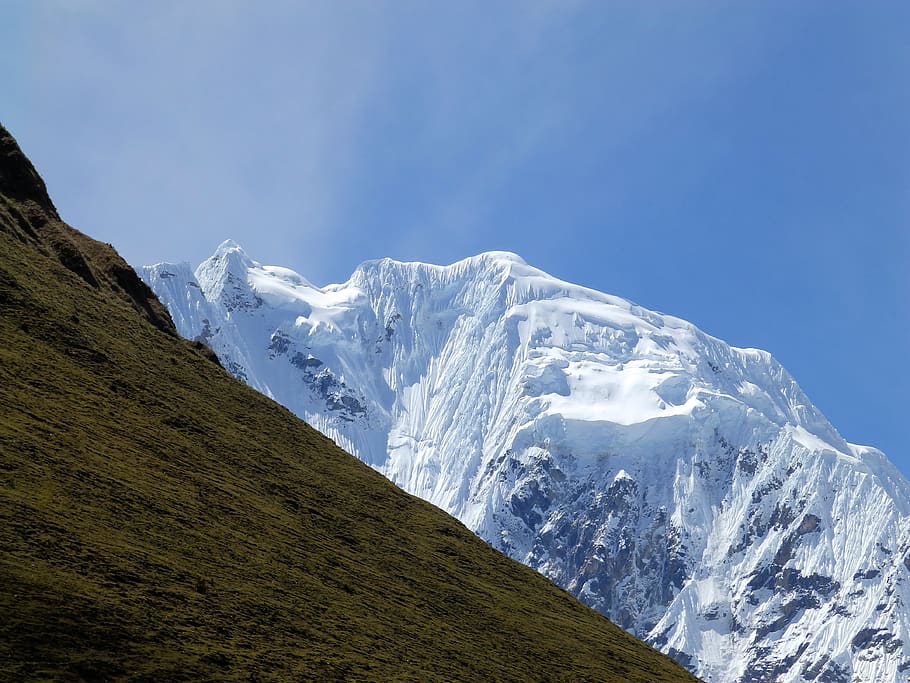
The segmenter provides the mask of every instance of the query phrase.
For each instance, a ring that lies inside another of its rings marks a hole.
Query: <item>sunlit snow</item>
[[[289,268],[260,265],[229,240],[193,272],[187,264],[160,264],[144,269],[143,276],[167,305],[182,335],[211,344],[228,371],[279,401],[405,489],[444,508],[494,546],[535,568],[635,633],[675,656],[710,683],[820,681],[886,683],[910,680],[910,486],[879,451],[846,443],[767,351],[733,348],[678,318],[649,311],[626,300],[555,279],[508,252],[489,252],[446,266],[379,260],[361,264],[346,283],[317,287]]]

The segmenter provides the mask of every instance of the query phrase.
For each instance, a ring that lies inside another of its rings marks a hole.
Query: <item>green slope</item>
[[[0,127],[0,584],[0,680],[184,680],[695,681],[672,661],[644,645],[527,568],[495,552],[443,512],[403,492],[274,403],[229,377],[206,351],[178,338],[163,308],[114,251],[61,224],[40,179],[7,132]]]

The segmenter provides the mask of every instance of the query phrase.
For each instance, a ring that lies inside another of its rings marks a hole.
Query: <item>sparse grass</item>
[[[57,224],[54,216],[42,227],[42,208],[27,200],[6,197],[0,204],[0,628],[0,680],[482,681],[695,681],[676,664],[633,638],[534,572],[498,554],[441,511],[405,493],[271,401],[238,382],[188,344],[153,325],[125,295],[102,280],[94,288],[42,243],[47,230],[62,231],[74,240],[95,273],[122,262],[112,251]],[[35,236],[27,235],[13,211],[33,222]]]

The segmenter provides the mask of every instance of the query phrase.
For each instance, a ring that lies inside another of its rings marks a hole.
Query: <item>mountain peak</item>
[[[521,265],[529,265],[522,257],[515,253],[510,251],[493,250],[491,251],[482,252],[474,257],[469,257],[468,261],[473,259],[498,262],[506,262]]]
[[[245,251],[239,243],[232,239],[228,238],[218,245],[212,257],[221,257],[235,253],[246,257]]]
[[[200,268],[204,271],[211,270],[220,272],[225,271],[239,275],[257,264],[247,254],[240,244],[231,239],[227,239],[218,246],[212,255],[197,268],[197,277]]]
[[[260,303],[250,287],[248,280],[248,271],[257,265],[236,241],[228,239],[220,244],[212,255],[198,266],[195,272],[196,279],[207,299],[211,301],[221,300],[228,310],[240,307],[256,307]]]

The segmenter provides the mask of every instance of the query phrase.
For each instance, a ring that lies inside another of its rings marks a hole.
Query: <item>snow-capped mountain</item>
[[[709,683],[758,681],[883,682],[910,681],[910,485],[878,450],[846,443],[768,352],[731,347],[677,318],[655,313],[624,300],[555,279],[507,252],[486,253],[446,266],[380,260],[361,264],[346,283],[318,288],[288,268],[260,265],[229,240],[193,272],[188,264],[157,264],[141,273],[169,309],[181,334],[209,343],[229,372],[280,402],[405,489],[441,506],[501,551],[535,568],[627,629],[671,654]]]

